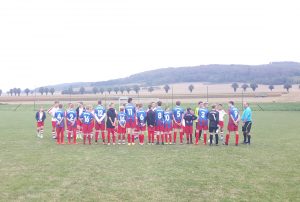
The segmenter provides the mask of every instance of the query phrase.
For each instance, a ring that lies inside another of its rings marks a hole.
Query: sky
[[[296,0],[276,0],[272,1],[262,0],[153,0],[149,1],[135,0],[111,0],[107,1],[91,0],[53,0],[49,1],[37,0],[11,0],[0,2],[0,67],[1,71],[0,82],[0,89],[7,91],[12,87],[33,88],[45,85],[83,81],[100,81],[123,77],[136,73],[159,68],[190,66],[205,64],[266,64],[273,61],[300,61],[300,3]]]

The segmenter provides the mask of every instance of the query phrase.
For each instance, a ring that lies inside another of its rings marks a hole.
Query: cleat
[[[169,144],[170,145],[172,145],[171,141]]]
[[[113,145],[116,145],[116,143],[113,143]]]
[[[128,143],[128,146],[131,146],[131,143]]]
[[[162,145],[164,145],[164,142],[162,142]]]
[[[161,143],[157,142],[156,145],[159,145]]]
[[[110,146],[110,143],[106,144],[109,146]]]
[[[133,147],[135,144],[136,143],[132,143]]]

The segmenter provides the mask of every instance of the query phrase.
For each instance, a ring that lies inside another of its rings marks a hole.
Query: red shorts
[[[154,132],[155,131],[155,127],[154,126],[152,127],[148,126],[148,132]]]
[[[124,127],[124,128],[119,125],[118,128],[118,130],[117,130],[119,134],[126,134],[126,127]]]
[[[128,120],[126,123],[126,128],[135,129],[136,127],[136,121],[134,120]]]
[[[155,127],[155,131],[160,132],[164,132],[164,125],[159,125]]]
[[[236,125],[233,123],[228,123],[228,127],[227,128],[229,132],[232,132],[235,131],[233,132],[238,131],[238,125]]]
[[[37,122],[37,127],[39,128],[40,127],[44,127],[44,122]]]
[[[56,121],[52,121],[52,128],[55,128],[56,126]]]
[[[77,121],[77,126],[82,127],[82,123],[79,118]]]
[[[224,128],[224,121],[219,121],[218,125],[219,125],[220,128]]]
[[[200,125],[198,121],[197,125],[196,129],[197,127],[197,130],[208,130],[208,125]]]
[[[164,132],[171,132],[173,128],[171,127],[166,126],[165,128],[164,126]]]
[[[193,134],[193,126],[185,126],[185,133],[188,134]]]
[[[142,130],[142,132],[146,131],[146,125],[142,126],[138,126],[137,129],[140,133]]]
[[[109,134],[113,134],[114,136],[115,132],[115,128],[107,128],[107,133]]]
[[[75,125],[67,125],[67,129],[68,131],[72,131],[77,129],[77,126]]]
[[[98,130],[104,131],[105,129],[105,122],[100,123],[100,125],[96,120],[95,122],[95,130],[100,131]]]
[[[173,121],[173,127],[174,129],[184,129],[184,126],[182,124],[178,125],[179,123],[174,121]],[[180,123],[181,123],[181,122]]]
[[[87,125],[89,124],[82,124],[83,132],[85,134],[92,133],[93,129],[93,125],[91,124]]]

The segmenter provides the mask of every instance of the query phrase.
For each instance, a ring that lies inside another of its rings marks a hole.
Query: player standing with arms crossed
[[[239,110],[234,106],[234,102],[233,101],[229,101],[228,106],[229,104],[229,118],[228,125],[227,130],[228,128],[228,133],[226,135],[225,145],[228,145],[231,133],[235,133],[235,145],[238,146],[239,139],[238,126],[240,117],[239,112]]]
[[[102,141],[104,145],[105,143],[105,124],[106,110],[104,106],[102,106],[102,101],[100,100],[99,99],[98,104],[94,110],[95,120],[95,140],[96,144],[97,144],[99,137],[100,132],[102,135]]]
[[[127,136],[128,141],[128,145],[131,145],[131,141],[133,137],[134,139],[134,130],[136,127],[136,109],[134,105],[133,103],[132,105],[132,98],[130,98],[129,97],[128,102],[125,107],[126,119]],[[134,145],[134,142],[132,142],[132,145]]]
[[[212,105],[212,110],[210,111],[208,115],[209,123],[210,142],[209,146],[210,145],[211,146],[213,142],[213,137],[215,134],[215,138],[216,146],[218,146],[218,141],[219,139],[218,134],[217,130],[218,132],[219,117],[219,113],[216,109],[216,105],[214,105],[216,104]]]
[[[196,135],[196,140],[195,144],[197,145],[199,140],[199,135],[200,131],[203,131],[204,135],[203,134],[204,140],[203,144],[206,145],[207,141],[207,137],[208,123],[208,109],[205,108],[203,102],[199,102],[199,107],[200,105],[198,112],[198,119]]]
[[[56,137],[56,123],[55,114],[57,110],[58,112],[59,106],[58,108],[59,102],[57,101],[55,101],[53,106],[47,111],[49,115],[50,114],[52,117],[52,138],[55,139]]]
[[[164,110],[162,108],[162,103],[163,102],[159,101],[158,100],[157,105],[155,112],[155,127],[156,127],[155,129],[157,133],[156,135],[157,141],[156,145],[159,145],[160,143],[160,137],[162,140],[162,145],[164,145],[164,134],[163,136],[164,128]]]
[[[249,144],[250,146],[251,137],[250,132],[252,124],[252,111],[250,107],[249,108],[249,103],[246,102],[242,105],[244,105],[244,109],[241,120],[242,120],[243,124],[242,130],[243,132],[244,140],[244,144]]]
[[[77,122],[77,114],[75,110],[73,109],[74,107],[75,106],[71,103],[69,106],[69,108],[66,113],[67,124],[68,138],[68,144],[71,144],[71,135],[73,132],[73,144],[77,144],[76,141],[77,136],[76,138]]]
[[[37,112],[36,113],[35,118],[37,122],[37,135],[39,138],[43,138],[44,124],[44,122],[46,118],[46,113],[44,111],[43,107],[40,107],[39,111]]]
[[[176,144],[177,134],[178,132],[180,135],[180,144],[183,144],[183,142],[184,128],[182,124],[184,115],[184,111],[182,107],[180,107],[181,103],[180,101],[176,101],[176,105],[174,109],[173,110],[173,124],[174,132],[173,143]]]
[[[147,118],[148,134],[148,144],[152,144],[153,146],[154,142],[154,138],[155,126],[155,115],[156,117],[154,110],[153,110],[154,108],[152,104],[151,104],[147,107],[149,108],[147,112]]]
[[[64,144],[64,133],[65,125],[64,121],[65,117],[65,112],[63,110],[63,105],[61,104],[59,104],[58,109],[55,113],[54,117],[55,119],[56,125],[55,123],[56,127],[56,133],[57,133],[56,137],[57,141],[57,144]]]

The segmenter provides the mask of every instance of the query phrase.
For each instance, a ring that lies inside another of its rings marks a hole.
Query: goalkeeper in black
[[[216,104],[212,105],[212,109],[209,113],[208,115],[209,123],[210,142],[210,146],[212,145],[213,139],[214,134],[215,136],[215,141],[217,146],[218,144],[218,138],[219,140],[218,133],[218,129],[219,117],[219,113],[216,109],[216,105],[214,105]]]

